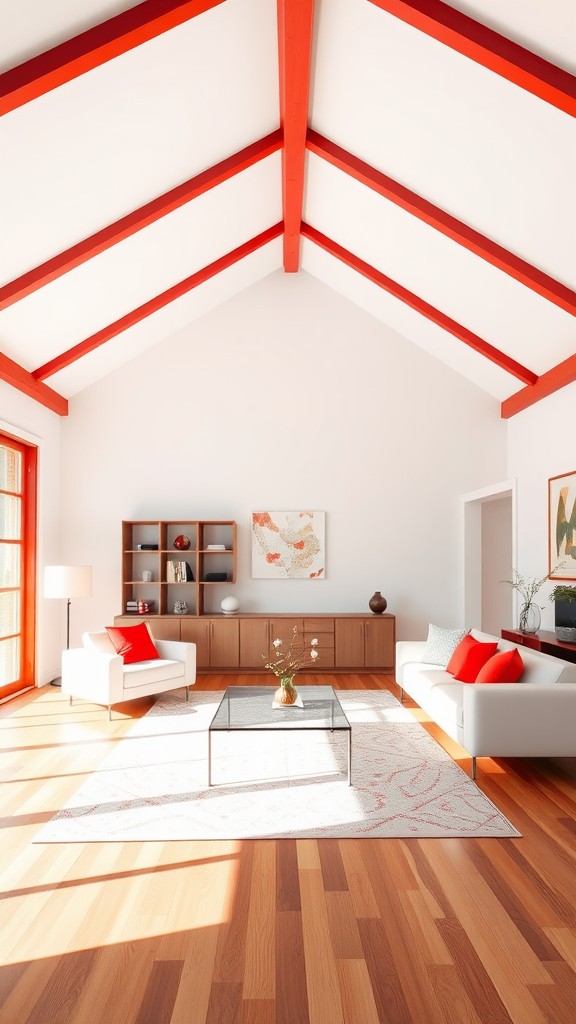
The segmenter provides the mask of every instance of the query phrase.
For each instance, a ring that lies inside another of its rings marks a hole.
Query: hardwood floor
[[[34,845],[35,834],[151,705],[145,699],[120,707],[109,724],[106,711],[77,701],[71,709],[59,690],[48,686],[0,706],[0,883],[0,1024],[427,1024],[574,1024],[576,1011],[576,779],[548,762],[478,760],[478,785],[524,834],[521,839],[330,840],[130,843]],[[394,681],[375,675],[325,675],[315,680],[350,689],[386,687],[398,694]],[[262,684],[263,676],[202,676],[198,689],[222,689],[231,682]],[[432,734],[469,770],[469,758],[408,702]]]

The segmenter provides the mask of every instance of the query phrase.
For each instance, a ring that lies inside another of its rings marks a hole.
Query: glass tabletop
[[[277,687],[248,687],[234,686],[227,689],[209,727],[211,731],[220,730],[299,729],[319,729],[350,730],[350,724],[335,692],[331,686],[304,685],[296,687],[304,703],[304,707],[273,708],[273,698]]]

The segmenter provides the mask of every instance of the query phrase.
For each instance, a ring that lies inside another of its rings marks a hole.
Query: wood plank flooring
[[[478,759],[478,785],[523,833],[522,839],[311,840],[34,845],[34,836],[151,705],[146,699],[120,706],[109,724],[105,710],[77,701],[71,709],[58,688],[44,687],[0,706],[0,1024],[427,1024],[573,1024],[576,1019],[576,780],[569,768],[542,761]],[[341,689],[386,688],[399,694],[393,679],[375,675],[329,675],[313,678]],[[197,689],[220,690],[232,683],[262,685],[263,676],[200,676]],[[430,733],[469,771],[467,755],[408,702]]]

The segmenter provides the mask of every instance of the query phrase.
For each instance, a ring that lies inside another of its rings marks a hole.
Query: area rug
[[[223,694],[191,691],[190,702],[184,702],[181,692],[163,695],[80,788],[72,799],[36,836],[35,842],[46,843],[242,839],[246,838],[515,837],[520,834],[476,785],[389,691],[366,691],[340,691],[339,698],[352,726],[352,786],[347,785],[347,733],[315,731],[216,733],[212,740],[213,787],[207,786],[207,729]]]

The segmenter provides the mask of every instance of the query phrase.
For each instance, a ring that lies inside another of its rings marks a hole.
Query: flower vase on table
[[[519,621],[519,631],[525,634],[534,634],[538,632],[541,624],[541,615],[539,606],[534,603],[528,603],[523,606],[520,612]]]
[[[280,684],[274,695],[274,701],[278,704],[288,706],[295,704],[298,699],[298,693],[293,683],[293,676],[280,677]]]
[[[315,638],[311,640],[309,648],[305,646],[303,639],[299,640],[297,627],[295,625],[288,648],[283,651],[283,643],[281,639],[275,639],[272,643],[274,650],[274,660],[265,662],[265,667],[271,670],[277,678],[280,684],[274,694],[274,706],[292,706],[299,702],[299,696],[293,681],[297,673],[304,665],[309,658],[313,664],[319,656],[316,648],[319,641]],[[266,654],[262,656],[263,660],[267,658]]]
[[[563,561],[550,570],[550,574],[537,579],[525,577],[519,573],[517,569],[513,569],[512,578],[500,581],[508,584],[519,593],[522,601],[519,617],[519,632],[527,634],[536,634],[541,626],[541,607],[535,600],[536,595],[544,584],[548,582],[549,577],[553,577],[563,566]]]

